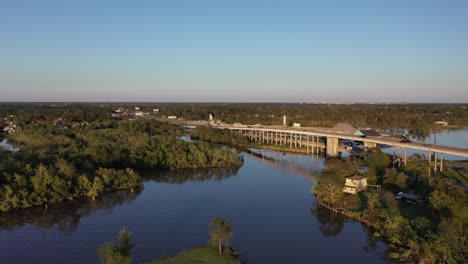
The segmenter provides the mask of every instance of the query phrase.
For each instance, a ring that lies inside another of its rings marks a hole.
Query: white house
[[[343,189],[343,192],[353,194],[355,194],[359,192],[367,189],[367,177],[366,177],[359,175],[353,175],[355,176],[346,177],[346,180],[345,185]]]
[[[177,119],[177,116],[169,116],[166,118],[171,119]]]
[[[435,121],[434,123],[437,125],[448,126],[448,122],[444,120],[440,121]]]

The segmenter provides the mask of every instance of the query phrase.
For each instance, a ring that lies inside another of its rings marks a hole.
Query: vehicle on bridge
[[[402,143],[411,143],[411,139],[410,141],[407,137],[403,136],[400,136],[400,138],[399,142]]]

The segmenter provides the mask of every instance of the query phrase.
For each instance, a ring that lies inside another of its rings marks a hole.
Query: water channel
[[[268,151],[262,151],[266,158],[245,154],[245,164],[240,168],[226,168],[206,170],[161,172],[150,173],[140,193],[119,192],[104,196],[96,201],[76,201],[50,207],[46,213],[41,207],[0,216],[0,254],[3,263],[97,263],[96,249],[104,242],[114,241],[119,228],[124,225],[134,232],[136,246],[132,252],[134,263],[140,263],[165,255],[170,255],[205,243],[209,240],[208,223],[213,217],[220,216],[229,220],[235,233],[232,245],[249,264],[278,263],[337,263],[352,260],[361,263],[385,263],[384,253],[387,245],[372,238],[372,232],[360,224],[317,207],[314,196],[309,192],[314,183],[313,175],[323,168],[323,158]]]

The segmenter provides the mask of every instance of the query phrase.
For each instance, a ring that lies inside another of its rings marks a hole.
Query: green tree
[[[405,189],[407,186],[407,177],[404,173],[398,172],[399,171],[394,168],[390,168],[392,169],[386,169],[383,178],[383,184],[388,186],[395,190],[400,189],[398,190]]]
[[[231,227],[230,225],[225,219],[216,217],[210,223],[210,228],[211,244],[218,247],[218,251],[221,256],[222,252],[222,247],[225,246],[229,245],[230,241],[231,240],[233,236],[233,232],[231,231]]]
[[[142,182],[142,180],[140,176],[133,170],[129,168],[128,168],[126,169],[125,170],[125,182],[126,188],[128,188],[133,192],[135,187],[141,186]]]
[[[440,263],[465,263],[468,258],[468,217],[464,216],[462,217],[455,217],[443,220],[440,225],[439,234],[439,238],[436,243],[436,247],[441,257]]]
[[[391,163],[391,161],[388,155],[382,152],[383,151],[379,148],[372,148],[368,150],[366,154],[366,158],[368,166],[368,180],[371,184],[375,184],[377,181],[377,179],[385,174],[385,168],[389,166]]]
[[[369,213],[371,216],[375,216],[377,209],[381,207],[381,203],[379,194],[375,192],[366,192],[365,195],[367,199],[367,208],[369,209]]]
[[[45,203],[46,209],[48,203],[51,202],[51,187],[50,187],[53,182],[53,178],[49,171],[48,170],[44,165],[40,164],[36,169],[35,173],[31,180],[34,190],[35,193],[39,199],[36,203],[39,204]]]
[[[122,227],[119,232],[119,235],[117,236],[118,242],[118,246],[114,243],[110,242],[103,245],[98,249],[98,254],[101,264],[131,264],[131,251],[134,246],[133,239],[133,235],[131,231],[126,227]]]
[[[121,255],[126,256],[126,257],[130,256],[132,250],[134,246],[133,239],[133,233],[125,226],[120,229],[118,237],[119,244],[118,247]]]
[[[97,196],[99,196],[104,190],[104,185],[100,177],[95,177],[92,185],[88,192],[88,196],[91,196],[94,201]]]
[[[344,180],[343,176],[335,173],[327,173],[319,177],[318,187],[314,191],[319,198],[319,199],[323,199],[329,202],[334,205],[338,204],[342,200],[343,194]]]
[[[107,243],[103,245],[98,249],[98,254],[100,261],[101,264],[130,264],[131,262],[131,258],[127,256],[123,256],[120,252],[118,247],[113,243]]]

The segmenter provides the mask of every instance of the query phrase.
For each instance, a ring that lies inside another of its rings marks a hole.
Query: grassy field
[[[167,257],[160,259],[151,261],[145,264],[189,264],[193,263],[202,264],[241,264],[242,262],[235,258],[228,256],[219,256],[217,250],[211,247],[207,246],[203,246],[185,251],[178,254],[172,257]]]

